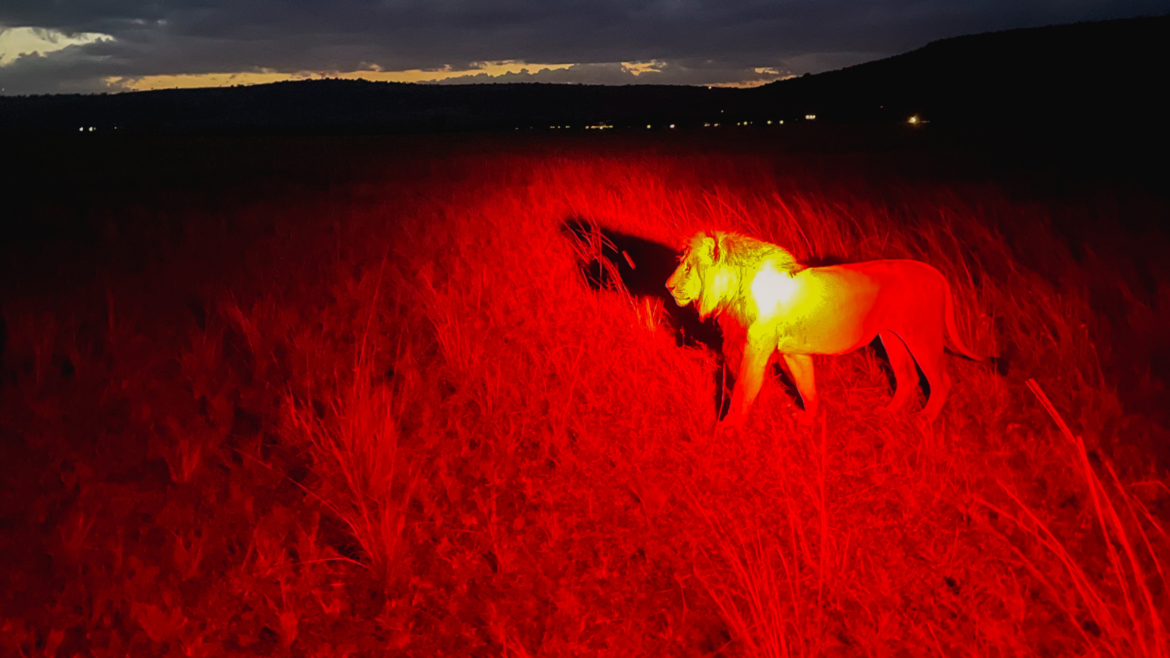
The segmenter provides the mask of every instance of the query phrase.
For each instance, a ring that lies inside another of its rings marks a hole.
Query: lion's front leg
[[[794,354],[784,354],[784,359],[790,373],[801,396],[804,406],[803,412],[798,412],[794,415],[799,422],[806,425],[812,424],[816,417],[818,402],[815,387],[815,377],[812,357],[808,355]]]
[[[745,345],[739,374],[734,387],[729,412],[723,422],[727,425],[733,427],[742,426],[748,412],[759,393],[762,385],[768,360],[773,349],[770,343],[763,343],[759,341],[753,341],[749,339]]]

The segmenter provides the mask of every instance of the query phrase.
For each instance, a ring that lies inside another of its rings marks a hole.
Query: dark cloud
[[[0,28],[36,27],[68,34],[97,32],[113,39],[22,58],[0,67],[0,83],[9,94],[105,89],[104,78],[271,70],[292,73],[302,71],[348,72],[378,67],[383,71],[474,67],[476,62],[514,60],[543,64],[572,63],[572,68],[511,74],[511,79],[576,82],[713,84],[764,78],[755,69],[770,68],[779,74],[813,72],[904,51],[941,37],[1007,28],[1164,13],[1164,0],[1075,0],[1060,3],[1034,0],[835,0],[575,0],[336,0],[57,0],[4,0],[0,5]],[[664,61],[657,70],[635,77],[618,62]]]

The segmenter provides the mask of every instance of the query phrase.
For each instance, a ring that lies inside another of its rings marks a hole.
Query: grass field
[[[416,138],[145,142],[30,154],[73,194],[43,195],[15,186],[1,290],[3,373],[0,389],[0,654],[16,656],[1169,656],[1170,436],[1163,377],[1170,369],[1170,265],[1165,261],[1167,200],[1140,186],[960,167],[953,152],[791,153],[766,140],[733,143],[608,136],[588,139]],[[793,421],[794,395],[771,374],[742,432],[716,435],[718,354],[679,338],[661,299],[586,285],[581,248],[562,229],[571,218],[674,247],[697,228],[735,229],[786,246],[805,261],[917,258],[944,271],[955,293],[960,332],[995,364],[945,356],[955,385],[937,422],[881,412],[892,393],[887,365],[872,348],[816,361],[823,413],[811,429]]]

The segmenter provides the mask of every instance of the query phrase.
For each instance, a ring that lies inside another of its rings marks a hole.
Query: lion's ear
[[[709,233],[701,238],[699,243],[702,253],[710,255],[712,263],[717,262],[720,256],[720,251],[717,236],[712,233]]]

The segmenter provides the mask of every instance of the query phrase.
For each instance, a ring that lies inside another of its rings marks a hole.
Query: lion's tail
[[[953,346],[959,353],[973,360],[982,361],[986,358],[976,355],[962,340],[957,332],[952,291],[949,283],[944,276],[945,296],[945,322],[948,335]]]

